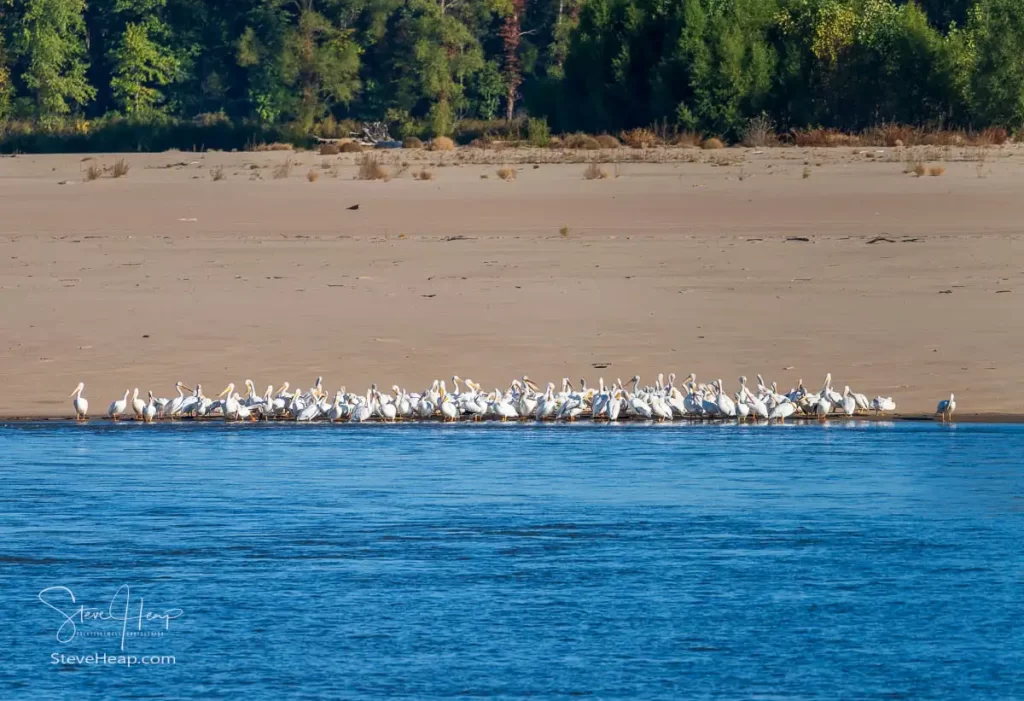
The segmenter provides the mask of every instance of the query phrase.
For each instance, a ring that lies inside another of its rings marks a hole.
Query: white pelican
[[[108,409],[108,415],[115,421],[117,420],[119,415],[124,413],[127,409],[128,403],[128,397],[131,391],[126,389],[123,398],[115,401],[111,403]]]
[[[855,412],[857,408],[857,401],[850,391],[848,386],[844,388],[844,392],[842,400],[842,406],[844,413],[848,416],[852,416]]]
[[[949,399],[940,401],[937,406],[936,413],[942,415],[942,422],[951,421],[954,410],[955,412],[956,404],[954,394],[951,393]]]
[[[88,411],[88,401],[82,395],[84,388],[84,382],[79,382],[75,389],[70,396],[74,398],[72,403],[76,413],[76,420],[86,420]]]
[[[445,422],[452,422],[457,421],[459,416],[459,410],[457,404],[452,400],[452,396],[445,391],[443,381],[442,384],[442,392],[440,403],[440,411]]]
[[[157,411],[154,397],[152,391],[148,392],[149,401],[143,408],[142,417],[145,423],[151,423],[155,418]]]
[[[135,388],[132,395],[131,403],[132,409],[137,420],[143,418],[143,413],[146,406],[145,402],[139,398],[139,392],[138,388]]]
[[[610,422],[614,422],[617,421],[621,411],[623,403],[621,390],[617,389],[610,395],[606,412]]]
[[[180,412],[185,400],[184,394],[184,390],[193,391],[178,380],[175,386],[178,392],[178,396],[170,400],[163,408],[163,415],[167,417],[173,418]]]
[[[784,423],[785,419],[786,418],[793,415],[797,410],[797,406],[787,396],[783,401],[777,404],[771,411],[768,418],[771,420],[777,419],[780,423]]]
[[[229,384],[217,397],[224,397],[223,412],[225,420],[238,419],[238,413],[239,403],[235,397],[235,386],[233,382]]]
[[[728,417],[735,417],[737,412],[735,402],[725,393],[722,380],[718,378],[717,383],[717,404],[721,414]]]
[[[884,397],[878,396],[872,400],[871,407],[876,413],[885,412],[894,412],[896,409],[896,404],[892,397]]]
[[[364,422],[369,420],[372,416],[371,399],[370,389],[369,391],[368,389],[364,401],[358,403],[354,408],[349,421],[358,422]]]

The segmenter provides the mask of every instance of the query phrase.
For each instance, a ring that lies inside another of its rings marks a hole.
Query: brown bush
[[[267,151],[289,151],[293,150],[293,146],[290,144],[278,142],[274,142],[269,144],[265,143],[256,144],[251,147],[252,151],[262,152]]]
[[[210,169],[210,176],[213,181],[221,181],[226,179],[226,174],[223,165],[218,165]]]
[[[613,136],[608,134],[601,134],[594,137],[602,149],[614,149],[620,147],[620,141]]]
[[[1009,138],[1009,132],[1003,127],[988,127],[977,134],[975,138],[975,143],[982,146],[989,145],[1001,145],[1007,142]]]
[[[366,147],[359,143],[354,141],[349,141],[340,145],[340,153],[361,153],[365,151]]]
[[[945,172],[945,167],[940,165],[941,166],[933,166],[928,169],[928,175],[934,177],[942,176]]]
[[[701,145],[702,148],[706,150],[715,150],[725,148],[725,144],[719,139],[715,137],[712,137],[705,140]]]
[[[119,178],[127,175],[130,169],[130,165],[123,159],[118,159],[114,164],[111,170],[111,174],[113,178]]]
[[[500,179],[507,181],[511,181],[516,180],[517,174],[516,169],[506,166],[498,169],[497,174]]]
[[[390,175],[388,169],[381,164],[377,156],[371,153],[367,153],[362,156],[358,163],[358,169],[356,178],[360,180],[381,180],[386,181],[390,179]]]
[[[408,149],[421,149],[424,145],[421,139],[417,137],[413,136],[408,136],[403,141],[403,148]]]
[[[659,141],[658,137],[652,130],[644,128],[636,128],[621,132],[620,137],[621,141],[631,148],[648,148],[657,145]]]
[[[414,179],[422,181],[428,181],[434,179],[434,174],[430,171],[424,168],[417,172],[413,174]]]
[[[800,147],[827,147],[854,146],[860,144],[861,140],[858,136],[845,133],[832,129],[819,128],[804,130],[793,130],[791,134],[794,144]]]
[[[429,150],[434,151],[451,151],[455,149],[455,143],[451,138],[443,136],[433,138],[429,145]]]
[[[98,179],[102,176],[103,171],[101,167],[95,164],[90,164],[85,172],[85,177],[86,181],[92,181]]]
[[[592,163],[585,169],[583,177],[588,180],[601,179],[607,179],[610,173],[595,163]]]
[[[312,183],[316,182],[319,178],[319,174],[315,169],[310,169],[307,173],[306,177],[309,182]]]
[[[700,132],[690,131],[682,131],[675,135],[672,141],[673,146],[674,145],[685,147],[691,147],[695,148],[700,146],[703,141],[703,136]]]
[[[319,154],[325,156],[332,155],[336,155],[341,152],[341,148],[339,144],[335,142],[324,142],[320,144],[319,150]]]
[[[585,134],[577,133],[566,136],[563,141],[564,147],[568,149],[589,150],[600,150],[601,145],[595,138]]]

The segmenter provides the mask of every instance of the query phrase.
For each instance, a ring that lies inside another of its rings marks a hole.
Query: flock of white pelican
[[[597,421],[643,420],[664,421],[687,419],[783,422],[794,415],[825,421],[829,416],[892,413],[897,407],[891,396],[870,399],[846,386],[842,393],[834,390],[830,372],[818,391],[812,392],[800,382],[786,393],[779,392],[776,382],[768,384],[758,374],[756,386],[748,386],[746,377],[740,377],[738,389],[730,395],[721,379],[699,384],[692,373],[677,385],[675,373],[658,376],[654,385],[642,386],[638,375],[625,384],[620,379],[608,386],[602,377],[595,388],[581,380],[578,388],[565,377],[558,392],[554,383],[548,383],[542,391],[527,375],[513,380],[506,389],[487,391],[479,384],[453,375],[451,392],[444,380],[435,380],[423,392],[410,392],[395,385],[386,393],[374,385],[361,394],[339,389],[333,396],[324,389],[321,376],[309,390],[291,389],[287,381],[276,390],[272,384],[261,395],[251,380],[245,380],[246,396],[241,396],[232,382],[215,399],[205,396],[201,383],[192,388],[179,381],[175,386],[177,396],[157,398],[151,390],[143,400],[137,387],[111,403],[106,414],[113,420],[132,418],[142,421],[217,418],[229,421],[279,420],[349,422],[496,420],[574,421],[581,418]],[[79,383],[71,395],[77,420],[87,420],[89,404],[83,395],[85,383]],[[943,420],[950,420],[956,405],[952,394],[937,409]]]

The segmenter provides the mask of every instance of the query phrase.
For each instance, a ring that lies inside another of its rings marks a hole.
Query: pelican
[[[233,382],[229,384],[217,397],[224,397],[223,412],[225,420],[238,419],[239,410],[239,403],[235,397],[235,386]]]
[[[940,401],[937,406],[936,413],[941,415],[943,422],[951,421],[954,410],[955,412],[956,404],[954,394],[951,393],[949,399]]]
[[[131,403],[132,409],[136,419],[142,419],[144,410],[147,404],[137,396],[140,394],[138,388],[135,388],[132,395]]]
[[[84,388],[84,382],[79,382],[75,389],[70,396],[74,398],[72,403],[76,413],[76,420],[86,420],[88,411],[88,401],[82,395]]]
[[[732,399],[725,393],[722,380],[718,378],[717,383],[717,402],[720,413],[725,416],[734,418],[737,414],[736,406]]]
[[[350,421],[357,422],[364,422],[370,419],[372,414],[371,401],[371,395],[370,390],[367,390],[365,401],[358,403],[353,410],[351,416]]]
[[[443,381],[442,383],[442,392],[440,406],[440,411],[446,422],[453,422],[458,420],[459,415],[459,411],[458,407],[452,399],[452,396],[445,391]]]
[[[167,417],[173,418],[180,412],[185,400],[184,394],[184,390],[192,390],[179,381],[175,385],[178,392],[178,396],[170,400],[163,408],[163,415]]]
[[[128,397],[131,391],[126,389],[123,398],[115,401],[111,403],[108,409],[108,415],[115,421],[117,421],[119,415],[124,413],[127,409],[128,403]]]
[[[855,412],[857,408],[857,400],[852,394],[848,386],[844,388],[844,392],[842,400],[842,406],[844,413],[848,416],[852,416]]]
[[[142,417],[144,422],[151,423],[155,418],[157,411],[154,397],[152,391],[148,391],[149,402],[143,407]]]
[[[780,423],[784,423],[785,419],[786,418],[793,415],[797,410],[797,406],[787,397],[773,408],[769,414],[769,420],[777,419]]]
[[[877,414],[881,412],[894,412],[896,409],[896,404],[892,397],[883,397],[879,396],[872,400],[871,407]]]

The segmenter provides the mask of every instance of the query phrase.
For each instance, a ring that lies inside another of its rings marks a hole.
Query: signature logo
[[[38,600],[60,615],[60,624],[56,633],[57,642],[70,643],[79,635],[79,627],[83,626],[82,635],[100,635],[106,637],[120,637],[120,649],[125,651],[125,640],[129,637],[139,637],[149,634],[143,629],[148,625],[150,633],[154,629],[166,631],[170,629],[170,622],[181,617],[184,612],[179,608],[172,608],[159,611],[145,609],[144,598],[139,598],[137,604],[132,598],[129,585],[125,584],[118,587],[106,608],[88,607],[79,603],[71,589],[64,586],[47,587],[39,592]],[[86,631],[88,624],[101,624],[102,631]],[[114,628],[119,624],[119,631]]]

